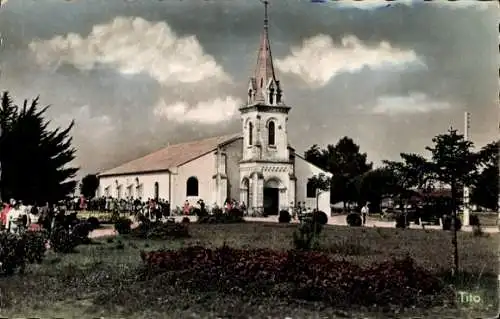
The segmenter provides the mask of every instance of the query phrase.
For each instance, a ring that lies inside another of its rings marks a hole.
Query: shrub
[[[406,219],[404,214],[399,214],[396,218],[396,228],[402,228],[402,229],[406,228],[407,224]]]
[[[69,253],[74,252],[75,247],[79,244],[76,237],[71,235],[70,232],[63,227],[60,226],[55,228],[52,232],[50,239],[51,245],[55,252],[64,253]]]
[[[346,220],[348,225],[352,227],[358,227],[362,225],[362,219],[360,215],[356,213],[351,213],[347,215]]]
[[[322,211],[314,211],[313,214],[312,219],[313,217],[313,222],[323,225],[326,225],[328,222],[328,217],[326,213]]]
[[[244,218],[237,213],[233,214],[229,213],[227,214],[221,213],[217,213],[219,214],[215,214],[208,216],[199,217],[197,221],[198,223],[203,224],[223,224],[236,223],[240,223],[245,222]]]
[[[315,249],[319,247],[319,234],[321,233],[323,225],[315,223],[311,220],[309,220],[300,224],[293,234],[293,246],[298,250],[311,250]]]
[[[244,214],[245,213],[241,210],[237,208],[231,208],[233,209],[229,210],[228,215],[235,217],[243,218]]]
[[[41,263],[45,254],[46,248],[47,237],[47,233],[43,231],[29,231],[24,234],[25,242],[25,250],[26,260],[30,263]]]
[[[26,241],[22,239],[19,235],[13,234],[6,232],[2,232],[4,233],[0,233],[0,272],[5,275],[10,275],[14,273],[18,269],[23,270],[26,262],[26,258],[25,247]]]
[[[171,239],[186,238],[190,237],[189,232],[188,225],[185,223],[170,223],[152,222],[147,223],[142,223],[136,228],[131,231],[130,234],[131,237],[145,239]]]
[[[281,210],[279,213],[279,223],[290,223],[291,219],[291,216],[289,212],[285,210]]]
[[[169,285],[192,292],[214,291],[221,294],[242,295],[249,297],[275,296],[287,300],[321,301],[332,306],[384,306],[395,305],[409,308],[416,304],[430,306],[442,302],[437,296],[443,291],[444,285],[442,281],[430,272],[415,265],[411,258],[392,260],[379,264],[373,264],[367,267],[361,267],[352,262],[331,259],[325,254],[317,252],[290,251],[286,252],[267,249],[235,249],[224,246],[214,250],[201,247],[191,247],[173,250],[141,252],[141,256],[144,266],[142,274],[147,278],[155,278],[157,274]]]
[[[98,229],[100,227],[100,223],[98,218],[94,217],[89,217],[87,220],[87,221],[90,225],[92,230]]]
[[[443,222],[442,229],[445,230],[453,230],[453,218],[454,217],[447,215],[443,217]],[[456,216],[454,225],[455,225],[457,231],[459,231],[461,230],[462,224],[461,220],[457,217]]]
[[[198,217],[203,215],[201,209],[197,208],[191,208],[189,212],[189,215],[193,215],[198,216]]]
[[[131,228],[132,222],[130,219],[126,218],[120,218],[114,222],[114,227],[117,232],[121,235],[125,234],[129,234],[131,232]]]
[[[480,222],[479,217],[475,214],[473,214],[469,216],[469,222],[470,226],[480,226]]]
[[[188,217],[184,217],[182,220],[182,223],[190,223],[190,219]]]
[[[90,223],[86,222],[81,222],[73,227],[71,233],[71,234],[77,242],[78,246],[80,244],[89,244],[90,240],[89,235],[92,230],[92,226]]]
[[[223,214],[223,210],[221,208],[215,207],[217,208],[213,208],[211,212],[212,215],[216,215]]]

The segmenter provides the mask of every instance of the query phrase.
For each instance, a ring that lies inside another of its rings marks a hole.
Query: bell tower
[[[254,72],[249,81],[247,95],[247,102],[239,109],[241,114],[242,128],[244,139],[243,161],[260,160],[279,160],[283,161],[288,160],[288,149],[287,126],[288,114],[291,108],[285,105],[282,90],[280,83],[277,79],[274,68],[269,38],[268,11],[268,0],[264,1],[265,8],[264,17],[264,24],[259,46],[256,66]]]
[[[239,108],[241,118],[243,141],[242,159],[239,164],[240,172],[240,201],[246,202],[250,212],[261,214],[277,214],[282,209],[289,209],[291,201],[295,200],[294,160],[288,145],[288,115],[291,108],[285,104],[281,85],[276,76],[272,56],[269,38],[268,11],[268,0],[263,0],[264,6],[264,23],[259,45],[255,69],[248,83],[246,103]]]

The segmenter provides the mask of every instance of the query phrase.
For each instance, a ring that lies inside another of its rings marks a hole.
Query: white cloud
[[[243,100],[230,96],[223,99],[218,98],[213,100],[199,102],[195,105],[191,106],[184,102],[178,102],[167,105],[162,99],[154,109],[154,115],[163,118],[175,121],[179,123],[194,122],[202,124],[216,124],[230,119],[236,112]]]
[[[378,98],[375,106],[371,108],[371,112],[375,114],[392,115],[410,114],[421,113],[426,113],[434,111],[440,111],[449,109],[451,106],[448,102],[442,101],[431,100],[426,94],[414,92],[407,96],[383,96]],[[362,109],[369,109],[365,105]]]
[[[392,47],[390,43],[386,42],[382,42],[377,46],[369,47],[362,43],[359,39],[354,36],[346,36],[342,39],[340,44],[335,44],[330,36],[321,34],[305,40],[301,47],[293,47],[290,55],[282,59],[276,60],[276,66],[281,72],[294,74],[299,76],[308,83],[313,86],[325,86],[332,78],[341,73],[350,72],[357,72],[361,70],[365,67],[376,69],[388,67],[405,66],[409,64],[422,63],[417,55],[413,51],[403,50]]]
[[[91,139],[95,140],[113,132],[114,128],[113,121],[109,116],[105,115],[93,116],[88,105],[84,105],[76,109],[71,112],[56,116],[54,120],[51,122],[52,126],[65,128],[73,120],[75,120],[75,125],[74,129],[78,135],[85,136],[86,139]]]
[[[453,1],[445,0],[435,0],[431,1],[417,0],[398,0],[394,1],[378,0],[366,0],[362,1],[348,0],[342,0],[331,2],[334,6],[342,8],[355,8],[363,10],[371,10],[386,7],[390,4],[393,5],[404,5],[408,6],[419,5],[429,5],[449,8],[451,9],[474,8],[479,10],[483,10],[498,7],[497,1],[462,0]]]
[[[212,56],[206,54],[195,36],[178,37],[165,22],[153,23],[138,17],[134,18],[118,17],[109,23],[95,26],[87,37],[72,33],[62,36],[57,36],[49,40],[32,41],[29,46],[35,54],[36,60],[40,65],[56,69],[63,64],[70,64],[81,70],[90,70],[102,65],[116,68],[121,74],[135,74],[144,73],[148,74],[162,84],[195,83],[208,79],[223,81],[229,80],[228,76]]]

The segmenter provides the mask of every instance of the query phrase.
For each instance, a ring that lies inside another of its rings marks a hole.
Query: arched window
[[[312,181],[308,181],[307,183],[306,190],[306,197],[309,198],[315,198],[316,196],[316,187],[315,187],[313,182]]]
[[[260,81],[260,88],[264,87],[263,86],[263,78],[261,78]]]
[[[268,124],[268,144],[271,145],[275,145],[275,125],[274,121],[270,121]]]
[[[248,138],[248,144],[251,145],[253,144],[253,126],[252,122],[249,122],[248,125],[248,132],[249,130],[248,135],[249,133]]]
[[[198,179],[195,177],[189,177],[186,183],[186,196],[198,196]]]
[[[269,103],[272,105],[274,101],[274,90],[272,87],[269,91]]]
[[[154,198],[157,200],[159,197],[159,183],[157,182],[155,182],[154,187]]]

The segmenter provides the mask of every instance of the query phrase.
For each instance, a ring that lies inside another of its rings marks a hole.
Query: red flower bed
[[[373,306],[394,305],[405,306],[429,304],[430,300],[437,301],[435,297],[443,291],[443,283],[430,273],[416,266],[411,258],[390,261],[367,268],[362,268],[350,262],[331,260],[327,255],[317,252],[305,252],[293,251],[283,252],[266,249],[241,250],[224,247],[213,250],[196,246],[177,250],[155,251],[141,254],[149,276],[163,275],[167,282],[181,288],[200,290],[214,290],[224,293],[238,293],[248,296],[273,296],[314,301],[322,301],[335,305],[356,305]]]

